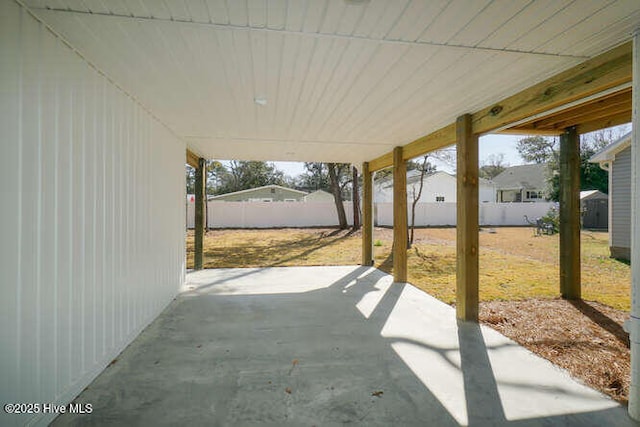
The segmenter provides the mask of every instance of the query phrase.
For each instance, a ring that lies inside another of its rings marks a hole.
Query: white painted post
[[[631,317],[625,329],[630,333],[631,351],[631,381],[628,410],[631,417],[636,420],[640,421],[640,196],[639,192],[640,188],[640,151],[638,147],[640,132],[640,94],[640,29],[637,29],[633,37],[633,92],[632,123],[633,129],[631,149],[632,162],[631,166],[632,172],[631,194],[632,204],[631,227],[632,231],[631,248],[632,292]]]

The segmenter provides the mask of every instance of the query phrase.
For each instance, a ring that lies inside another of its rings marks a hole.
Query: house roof
[[[333,194],[328,192],[321,189],[317,190],[316,190],[305,195],[305,197],[308,197],[313,196],[311,197],[320,196],[329,196],[332,198],[333,198]]]
[[[230,196],[232,196],[254,192],[258,190],[274,188],[279,189],[290,192],[296,193],[302,196],[307,195],[308,193],[290,188],[277,185],[265,185],[267,186],[262,186],[249,189],[242,190],[234,192],[222,194],[209,198],[209,200],[212,200],[220,198],[224,198]]]
[[[538,190],[546,187],[547,164],[529,164],[527,165],[519,165],[510,167],[492,179],[498,190],[521,189],[534,189]]]
[[[494,121],[502,121],[507,108],[495,103],[625,43],[640,22],[639,2],[621,0],[580,2],[418,1],[309,1],[269,2],[137,1],[97,2],[25,0],[21,2],[92,65],[148,111],[200,157],[226,159],[302,161],[359,163],[369,161],[451,124],[462,114],[488,108]],[[515,113],[507,121],[523,119]],[[625,82],[617,79],[611,87]]]
[[[616,154],[630,146],[632,133],[631,131],[624,135],[617,140],[608,145],[600,151],[592,156],[589,161],[593,163],[605,163],[614,160]]]
[[[608,199],[608,195],[598,190],[587,190],[585,191],[580,191],[580,200],[595,199]]]

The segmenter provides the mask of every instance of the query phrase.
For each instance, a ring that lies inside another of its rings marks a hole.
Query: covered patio
[[[456,321],[454,309],[408,284],[394,284],[392,277],[372,267],[343,267],[288,267],[256,269],[215,269],[189,273],[182,293],[164,311],[77,399],[76,403],[93,403],[93,413],[80,418],[76,415],[59,416],[53,425],[156,425],[199,424],[208,419],[215,425],[275,425],[460,426],[554,425],[571,426],[633,426],[624,409],[615,402],[570,378],[567,373],[489,328],[473,323]]]
[[[491,331],[478,326],[478,136],[490,133],[560,135],[561,224],[559,296],[580,299],[579,134],[631,121],[639,126],[640,36],[640,5],[634,0],[593,1],[405,0],[176,1],[4,0],[0,3],[0,81],[1,105],[0,186],[7,202],[0,206],[2,311],[0,400],[7,403],[49,402],[66,405],[97,377],[87,393],[107,423],[113,415],[104,407],[110,402],[131,422],[159,421],[143,418],[144,406],[168,409],[173,402],[145,398],[159,387],[172,387],[153,366],[174,365],[170,375],[192,379],[180,384],[194,411],[180,414],[204,422],[251,423],[261,416],[292,423],[389,422],[483,424],[568,422],[624,425],[622,409]],[[201,269],[204,226],[205,162],[208,158],[352,163],[363,175],[362,268],[206,271],[185,275],[184,161],[196,168],[195,267]],[[407,282],[407,224],[406,161],[452,144],[457,148],[457,299],[455,312],[412,288]],[[372,269],[372,179],[374,172],[391,166],[394,178],[394,234],[393,279]],[[635,214],[632,226],[633,307],[630,325],[633,373],[629,409],[632,418],[640,419],[640,305],[636,303],[640,281],[640,215]],[[56,413],[0,414],[2,425],[47,424]],[[222,382],[217,384],[205,360],[207,349],[219,356]],[[634,148],[632,204],[640,212],[637,188],[640,154]],[[119,371],[141,380],[131,401]]]

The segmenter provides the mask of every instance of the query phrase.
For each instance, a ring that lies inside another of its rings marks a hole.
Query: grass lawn
[[[214,230],[207,233],[205,240],[205,268],[313,265],[346,265],[359,264],[361,259],[361,234],[331,229],[278,229],[274,230]],[[534,237],[531,227],[484,229],[480,235],[480,297],[481,301],[522,300],[532,298],[553,298],[559,295],[558,235]],[[409,253],[409,282],[447,303],[455,302],[455,229],[451,228],[417,229],[414,244]],[[608,257],[608,236],[606,232],[582,231],[582,283],[584,300],[597,301],[620,310],[630,311],[630,265]],[[380,245],[374,247],[376,266],[387,272],[392,272],[392,260],[390,256],[393,230],[376,228],[373,239]],[[193,231],[187,235],[187,267],[193,267]]]

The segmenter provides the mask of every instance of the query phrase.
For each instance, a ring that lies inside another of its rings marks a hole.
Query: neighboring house
[[[513,166],[506,169],[500,174],[493,178],[493,182],[496,188],[496,200],[498,203],[509,202],[541,202],[546,201],[546,195],[545,190],[546,186],[547,164],[531,164],[529,165],[523,165]]]
[[[609,190],[609,243],[611,257],[630,260],[631,233],[631,131],[590,158],[590,162],[597,163],[605,170],[609,172],[608,184]]]
[[[438,171],[424,176],[423,187],[419,202],[423,203],[434,202],[456,203],[457,183],[455,175],[450,174],[442,171]],[[374,191],[374,201],[377,203],[391,203],[393,200],[393,184],[392,179],[387,178],[376,184]],[[420,172],[416,170],[412,170],[407,173],[407,198],[409,203],[413,202],[414,195],[418,194],[420,183]],[[479,181],[479,202],[494,202],[495,198],[495,187],[492,181],[486,180],[481,178]]]
[[[608,195],[598,190],[580,191],[580,204],[582,215],[582,227],[588,229],[608,229]]]
[[[330,193],[323,190],[318,190],[308,194],[304,196],[303,201],[308,202],[334,202],[334,196]]]
[[[244,201],[255,202],[298,202],[303,200],[307,193],[302,191],[276,185],[268,185],[260,187],[224,194],[209,198],[208,200],[217,202],[220,201],[227,201],[240,202]]]

